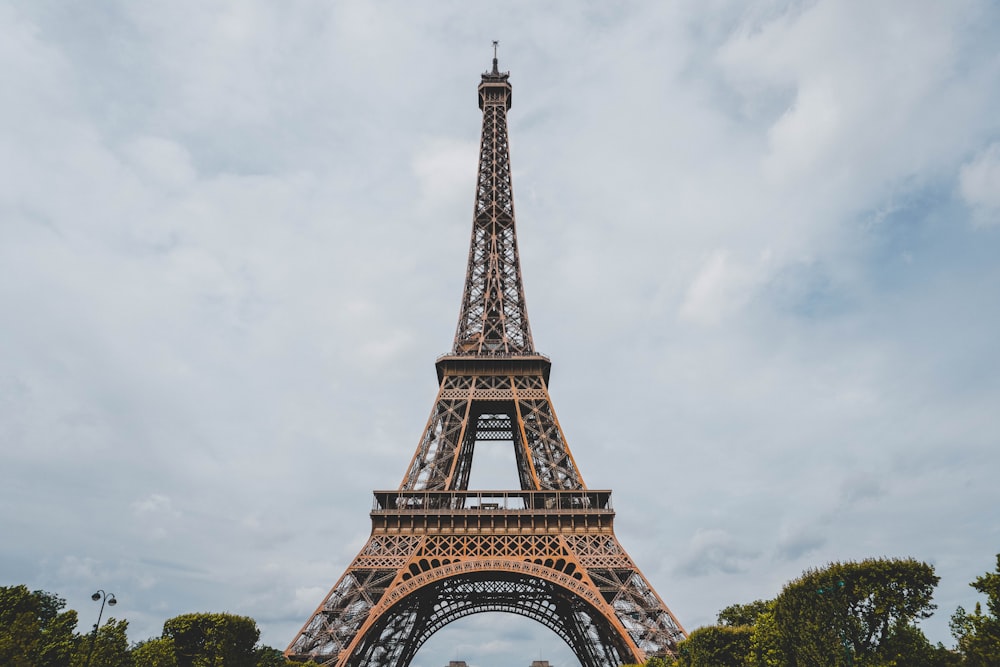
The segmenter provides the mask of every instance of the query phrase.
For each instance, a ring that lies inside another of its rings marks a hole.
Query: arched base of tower
[[[383,613],[358,640],[350,657],[341,664],[353,667],[407,667],[423,644],[434,634],[452,622],[472,614],[488,612],[507,612],[530,618],[553,630],[574,652],[583,667],[613,667],[635,661],[635,657],[609,619],[576,593],[551,581],[517,572],[477,571],[431,582],[406,596]]]

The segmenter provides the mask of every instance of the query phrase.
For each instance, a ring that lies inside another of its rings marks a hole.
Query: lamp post
[[[102,589],[100,589],[91,596],[92,601],[96,601],[101,600],[101,605],[97,622],[94,626],[87,658],[85,663],[85,667],[89,667],[94,649],[100,622],[105,604],[109,606],[114,606],[118,603],[113,593],[107,593]]]

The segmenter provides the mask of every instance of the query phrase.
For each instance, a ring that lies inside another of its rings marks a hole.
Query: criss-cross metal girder
[[[511,105],[511,88],[507,73],[500,73],[495,66],[492,72],[484,74],[479,89],[479,105],[483,113],[472,237],[460,314],[452,353],[462,356],[498,356],[529,355],[534,353],[526,307],[517,246],[507,118],[507,112]]]
[[[494,58],[492,71],[484,74],[478,92],[483,121],[472,238],[459,322],[452,351],[436,361],[439,390],[431,414],[398,490],[375,492],[370,539],[285,651],[288,658],[342,667],[406,667],[429,637],[451,622],[478,612],[508,612],[535,619],[564,640],[584,667],[604,667],[643,662],[651,656],[672,656],[685,631],[614,536],[611,492],[586,488],[548,394],[551,361],[534,350],[526,311],[516,240],[506,113],[511,104],[511,85]],[[511,490],[470,490],[468,486],[476,444],[506,442],[514,448],[519,488]]]

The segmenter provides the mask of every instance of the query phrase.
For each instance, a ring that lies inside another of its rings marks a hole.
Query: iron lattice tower
[[[492,71],[482,75],[478,96],[483,118],[472,236],[458,325],[452,351],[436,361],[439,391],[427,425],[398,490],[374,491],[371,537],[286,650],[286,657],[342,667],[406,667],[426,640],[450,622],[475,613],[493,611],[516,613],[544,624],[566,641],[584,667],[610,667],[673,654],[685,631],[614,536],[611,491],[586,488],[547,393],[551,361],[535,351],[529,327],[517,247],[507,124],[512,92],[507,73],[499,72],[495,56]],[[469,490],[468,483],[476,443],[503,440],[513,444],[520,490]]]

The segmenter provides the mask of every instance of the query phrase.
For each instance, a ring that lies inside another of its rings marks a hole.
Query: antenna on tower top
[[[493,68],[493,75],[499,75],[497,54],[498,41],[493,39],[492,44],[494,49]]]

